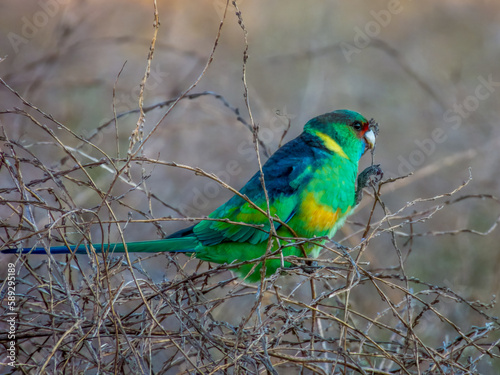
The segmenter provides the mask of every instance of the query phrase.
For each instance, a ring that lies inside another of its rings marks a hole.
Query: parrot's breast
[[[324,204],[318,201],[313,192],[309,192],[301,202],[299,211],[299,215],[302,219],[304,230],[316,236],[321,236],[329,234],[333,228],[335,228],[339,219],[344,216],[340,208],[332,207]]]

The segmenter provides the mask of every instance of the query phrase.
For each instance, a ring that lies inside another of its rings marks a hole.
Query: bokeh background
[[[284,142],[298,135],[307,119],[335,109],[350,108],[378,121],[380,129],[375,156],[387,178],[414,174],[383,187],[382,198],[389,212],[396,212],[408,202],[452,192],[472,176],[472,180],[450,199],[465,195],[498,194],[500,187],[500,3],[495,1],[330,1],[242,0],[238,3],[248,35],[248,57],[246,76],[253,119],[260,127],[260,137],[271,153],[277,149],[290,122]],[[88,138],[98,126],[113,118],[113,105],[117,114],[137,109],[139,89],[153,33],[152,1],[58,1],[24,2],[8,0],[0,2],[0,76],[14,90],[77,134]],[[486,236],[460,230],[484,232],[493,227],[500,214],[498,200],[470,198],[441,208],[427,219],[412,225],[415,236],[408,245],[406,227],[398,241],[405,256],[411,251],[404,266],[406,274],[436,285],[448,287],[470,300],[491,301],[500,291],[500,229],[494,229]],[[199,167],[218,176],[235,188],[240,188],[258,168],[250,131],[221,100],[208,95],[181,101],[163,121],[144,147],[144,156]],[[158,1],[160,25],[149,79],[144,94],[145,107],[177,97],[199,77],[210,54],[226,4],[224,0],[174,1]],[[232,195],[214,182],[191,172],[170,167],[145,165],[131,171],[136,184],[146,177],[146,188],[167,204],[150,204],[146,195],[121,182],[114,187],[114,195],[122,194],[125,205],[116,205],[115,212],[119,218],[145,218],[138,211],[153,217],[203,217]],[[212,64],[191,93],[210,91],[222,96],[249,123],[242,79],[244,34],[230,6]],[[1,132],[25,146],[45,164],[59,168],[72,166],[51,137],[22,116],[4,114],[0,118]],[[111,157],[126,157],[129,139],[139,116],[135,112],[102,129],[91,141]],[[362,257],[375,270],[399,266],[398,256],[389,235],[372,242]],[[348,246],[360,243],[359,223],[366,222],[373,202],[369,199],[336,237]],[[69,183],[67,187],[77,207],[93,208],[100,200],[93,190]],[[126,240],[158,239],[161,233],[154,224],[131,224],[126,227]],[[24,105],[4,85],[0,89],[0,112]],[[104,192],[114,175],[98,166],[88,172]],[[43,120],[67,146],[76,147],[82,142],[47,120]],[[143,264],[153,279],[167,277],[159,257]],[[165,112],[165,107],[146,112],[145,134],[149,133]],[[100,160],[102,153],[86,145],[77,154],[81,161]],[[185,222],[161,222],[161,229],[167,234],[186,226]],[[1,178],[0,187],[13,187],[12,178]],[[51,220],[40,212],[37,219],[41,227]],[[418,203],[419,210],[445,200]],[[92,228],[94,237],[100,239],[103,231],[97,226]],[[3,220],[10,216],[9,208],[0,206]],[[114,228],[110,228],[110,239],[119,240]],[[362,168],[371,162],[369,155],[362,161]],[[369,306],[366,298],[373,290],[358,299]],[[30,169],[26,169],[24,178],[30,179]],[[380,206],[375,215],[384,216]]]

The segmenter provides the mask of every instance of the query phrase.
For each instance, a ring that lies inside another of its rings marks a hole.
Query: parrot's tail
[[[195,247],[200,244],[195,237],[183,237],[181,238],[169,238],[160,240],[135,242],[126,243],[127,250],[131,253],[138,252],[152,253],[161,252],[177,252],[190,253],[195,252]],[[92,251],[90,246],[82,245],[77,246],[57,246],[47,249],[43,247],[25,248],[12,248],[1,250],[1,253],[8,254],[42,254],[47,255],[47,253],[54,254],[86,254]],[[113,243],[109,244],[91,244],[97,253],[107,252],[112,253],[125,253],[125,247],[123,243]]]

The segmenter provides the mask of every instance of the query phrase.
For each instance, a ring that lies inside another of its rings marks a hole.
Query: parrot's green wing
[[[260,179],[260,172],[257,172],[239,192],[246,197],[264,212],[259,210],[241,196],[236,195],[209,215],[209,219],[220,219],[225,221],[204,220],[193,226],[175,233],[167,239],[194,236],[204,246],[213,246],[225,242],[244,242],[254,245],[267,240],[269,236],[270,226],[269,220],[266,214],[267,208],[266,197]],[[310,152],[304,157],[297,157],[297,154],[289,151],[303,148],[303,144],[300,139],[296,139],[277,151],[265,165],[263,169],[271,216],[285,222],[289,221],[294,215],[299,204],[300,194],[297,193],[311,178],[310,170],[313,162],[313,156]],[[275,221],[274,225],[277,230],[281,224]],[[304,147],[306,154],[308,149]],[[243,223],[238,225],[233,223]]]

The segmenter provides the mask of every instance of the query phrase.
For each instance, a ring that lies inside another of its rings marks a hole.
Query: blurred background
[[[298,135],[309,118],[337,109],[348,108],[378,121],[380,128],[374,162],[381,164],[387,178],[414,174],[383,187],[381,197],[389,212],[396,212],[408,202],[452,192],[472,176],[468,185],[452,196],[420,203],[405,210],[402,216],[441,204],[427,219],[402,228],[397,245],[404,255],[406,275],[452,289],[468,299],[488,302],[500,292],[500,230],[496,228],[484,236],[470,231],[487,232],[500,217],[499,201],[471,197],[449,205],[445,201],[469,195],[498,195],[500,188],[500,3],[495,1],[332,1],[240,0],[238,4],[248,35],[249,57],[246,69],[250,103],[254,121],[260,126],[260,138],[272,154],[278,147],[286,128],[285,142]],[[151,1],[57,1],[24,2],[9,0],[0,2],[0,77],[22,97],[82,137],[89,138],[99,126],[113,118],[113,105],[117,114],[137,109],[139,89],[153,33],[153,9]],[[209,91],[222,96],[231,108],[212,94],[180,101],[144,146],[144,156],[202,168],[239,189],[258,169],[251,133],[230,109],[238,107],[242,118],[251,123],[244,101],[242,76],[244,36],[231,5],[211,64],[192,93]],[[199,77],[211,52],[226,4],[224,0],[174,1],[158,1],[160,25],[149,78],[144,93],[145,107],[177,97]],[[166,204],[153,200],[150,207],[147,195],[120,181],[112,188],[115,196],[122,194],[123,205],[115,204],[114,211],[118,218],[202,217],[208,214],[232,195],[216,183],[192,172],[171,167],[145,164],[132,169],[134,185],[146,178],[144,187]],[[3,135],[23,145],[43,163],[57,169],[75,166],[48,133],[23,116],[2,114],[0,123]],[[140,115],[133,113],[101,129],[91,142],[112,157],[126,157],[130,136]],[[388,269],[399,266],[398,255],[387,232],[372,241],[362,257],[374,269]],[[366,198],[361,208],[335,238],[348,246],[357,245],[362,240],[358,228],[368,219],[373,200]],[[94,190],[64,181],[75,207],[92,208],[101,201]],[[126,240],[158,239],[162,232],[154,224],[131,224],[126,227]],[[36,114],[68,147],[78,147],[82,142],[64,129]],[[0,112],[24,106],[18,98],[4,86],[0,87]],[[88,171],[98,186],[106,192],[114,174],[98,166]],[[147,111],[144,131],[147,135],[165,113],[166,107]],[[76,154],[82,163],[103,158],[100,151],[85,144]],[[144,265],[153,279],[166,276],[159,257]],[[186,227],[183,222],[161,222],[164,234]],[[0,184],[4,189],[15,185],[4,168]],[[51,221],[47,214],[33,210],[40,227]],[[41,171],[26,167],[24,179],[37,179]],[[99,242],[103,231],[97,226],[91,230]],[[1,205],[2,219],[10,217],[11,210]],[[374,212],[378,220],[385,215],[379,205]],[[370,164],[370,156],[364,156],[361,169]],[[109,236],[115,241],[120,240],[112,227]],[[370,303],[360,294],[359,304]],[[101,220],[109,218],[103,209]],[[407,242],[410,231],[415,237]]]

